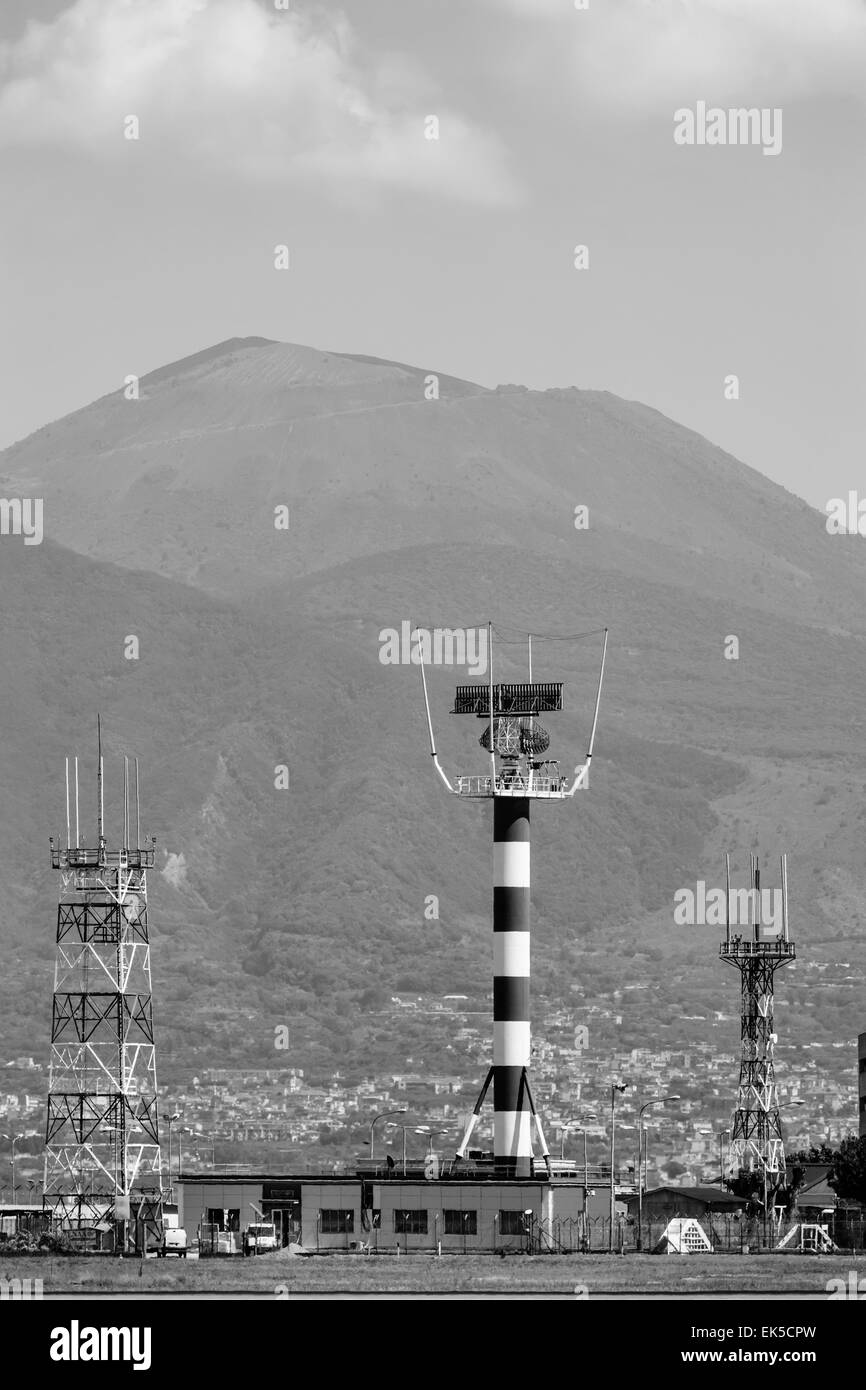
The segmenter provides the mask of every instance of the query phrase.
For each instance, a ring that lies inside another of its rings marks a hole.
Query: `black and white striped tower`
[[[532,1162],[531,1112],[527,1103],[526,1086],[531,1050],[530,995],[530,818],[528,797],[494,797],[494,893],[493,1084],[494,1106],[494,1165],[517,1176],[531,1176]]]
[[[533,1128],[537,1133],[542,1157],[550,1173],[549,1154],[533,1099],[529,1079],[531,1051],[530,992],[530,801],[562,801],[587,784],[599,709],[607,642],[606,628],[589,747],[585,763],[575,769],[573,779],[560,773],[559,764],[547,757],[550,736],[536,721],[540,714],[562,710],[562,683],[533,683],[530,639],[529,683],[493,685],[492,624],[488,626],[489,683],[458,687],[452,713],[474,715],[486,724],[479,742],[490,755],[490,775],[456,777],[454,786],[441,767],[437,756],[425,676],[426,649],[419,630],[417,637],[431,751],[436,769],[450,792],[466,798],[492,799],[494,812],[493,909],[494,951],[493,1026],[493,1061],[456,1155],[463,1159],[489,1088],[493,1085],[494,1117],[494,1167],[504,1178],[533,1176]]]

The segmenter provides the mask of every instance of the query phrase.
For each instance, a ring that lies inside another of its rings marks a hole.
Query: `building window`
[[[213,1225],[219,1231],[240,1231],[240,1209],[221,1209],[207,1208],[206,1222]]]
[[[443,1209],[444,1235],[477,1235],[477,1210]]]
[[[320,1228],[322,1234],[349,1234],[354,1233],[354,1211],[350,1209],[346,1210],[340,1209],[321,1209],[320,1214]]]
[[[527,1233],[531,1219],[520,1210],[501,1210],[499,1214],[499,1228],[501,1235],[523,1235]]]
[[[428,1215],[427,1210],[394,1210],[394,1231],[398,1234],[428,1234]]]

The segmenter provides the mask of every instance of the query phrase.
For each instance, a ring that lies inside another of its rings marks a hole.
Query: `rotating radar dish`
[[[533,720],[522,718],[494,718],[493,738],[494,751],[502,757],[516,757],[520,755],[537,755],[546,751],[550,743],[549,732]],[[480,746],[490,751],[490,728],[488,724],[479,740]]]

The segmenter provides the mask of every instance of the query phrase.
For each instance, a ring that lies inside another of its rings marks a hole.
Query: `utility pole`
[[[615,1160],[615,1106],[617,1093],[623,1094],[628,1087],[629,1083],[612,1083],[611,1088],[611,1120],[610,1143],[610,1202],[609,1254],[614,1252],[615,1196],[614,1164]]]

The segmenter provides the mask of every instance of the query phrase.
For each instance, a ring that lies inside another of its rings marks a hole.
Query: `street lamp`
[[[563,1161],[565,1156],[564,1152],[565,1136],[569,1130],[574,1129],[584,1134],[584,1142],[586,1139],[586,1134],[585,1130],[581,1131],[581,1125],[587,1121],[595,1121],[597,1117],[592,1114],[580,1117],[572,1117],[561,1126],[561,1134],[560,1161]]]
[[[528,1254],[532,1256],[534,1241],[534,1211],[532,1208],[524,1209],[523,1217],[525,1218],[523,1222]]]
[[[180,1179],[182,1163],[182,1134],[186,1131],[192,1138],[196,1138],[196,1131],[190,1127],[179,1125],[177,1129],[178,1139],[177,1145],[178,1163],[178,1178]]]
[[[374,1126],[379,1120],[387,1118],[391,1116],[406,1113],[406,1107],[386,1112],[381,1112],[374,1116],[370,1124],[370,1136],[369,1145],[371,1152],[370,1154],[371,1162],[374,1158]]]
[[[639,1109],[638,1118],[638,1160],[637,1169],[638,1191],[638,1222],[637,1251],[642,1252],[642,1210],[644,1130],[643,1115],[646,1110],[658,1105],[681,1100],[680,1095],[669,1095],[646,1103]]]
[[[168,1167],[169,1189],[169,1201],[173,1203],[173,1190],[171,1164],[172,1158],[171,1128],[172,1122],[183,1118],[180,1112],[176,1112],[167,1116],[168,1130]],[[178,1164],[178,1175],[180,1171],[180,1164]]]
[[[12,1200],[14,1205],[16,1198],[16,1194],[17,1188],[15,1178],[15,1145],[18,1140],[25,1138],[24,1133],[12,1136],[7,1134],[0,1135],[0,1138],[7,1139],[11,1139],[11,1166],[12,1188]]]
[[[434,1144],[434,1138],[449,1133],[449,1129],[442,1129],[432,1130],[427,1126],[420,1126],[413,1131],[417,1134],[426,1137],[428,1141],[427,1158],[435,1157]]]
[[[407,1155],[407,1143],[406,1136],[408,1127],[404,1125],[399,1125],[392,1120],[387,1122],[393,1126],[401,1129],[402,1135],[402,1161],[401,1166],[404,1179],[406,1175]],[[396,1113],[406,1113],[404,1110]]]
[[[764,1170],[764,1217],[765,1221],[768,1213],[767,1169],[765,1165]],[[793,1099],[785,1102],[786,1108],[798,1107],[802,1107],[806,1105],[805,1100]],[[787,1171],[783,1171],[783,1177],[787,1185]]]
[[[610,1218],[609,1241],[609,1253],[613,1253],[613,1237],[615,1214],[614,1158],[615,1154],[615,1106],[617,1093],[623,1094],[628,1087],[629,1083],[611,1083],[611,1121],[610,1144],[610,1203],[609,1214]]]

